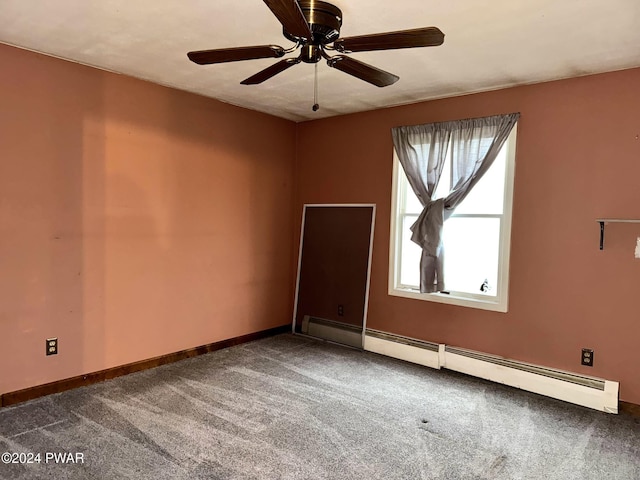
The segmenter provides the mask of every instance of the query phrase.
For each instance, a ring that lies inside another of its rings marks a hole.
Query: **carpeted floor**
[[[442,479],[629,480],[640,479],[640,420],[630,416],[605,414],[448,371],[438,371],[371,354],[290,335],[281,335],[90,386],[0,409],[0,451],[41,453],[40,464],[0,464],[0,479],[236,479]],[[81,453],[85,463],[45,463],[45,453]]]

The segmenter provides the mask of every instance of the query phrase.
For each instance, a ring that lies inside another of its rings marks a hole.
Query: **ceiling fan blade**
[[[311,30],[297,1],[295,0],[264,0],[265,3],[283,26],[287,32],[297,37],[304,38],[311,40],[312,36]]]
[[[341,52],[353,52],[408,48],[434,46],[442,45],[444,41],[444,34],[436,27],[422,28],[407,30],[383,33],[350,37],[340,38],[334,42],[334,48]]]
[[[240,83],[244,85],[252,85],[259,84],[267,80],[289,68],[294,65],[298,64],[301,60],[298,58],[287,58],[289,59],[284,59],[269,67],[244,80]]]
[[[230,62],[247,60],[265,58],[277,58],[282,57],[285,53],[284,48],[274,45],[264,45],[260,46],[240,47],[233,48],[206,50],[188,52],[187,57],[196,64],[203,65]]]
[[[379,87],[387,86],[393,84],[400,78],[395,75],[367,64],[343,55],[338,55],[327,60],[327,64],[332,67],[372,84]]]

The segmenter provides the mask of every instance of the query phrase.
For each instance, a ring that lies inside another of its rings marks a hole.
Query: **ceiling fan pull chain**
[[[318,110],[319,109],[318,98],[318,63],[315,63],[314,66],[315,69],[314,74],[314,104],[312,108],[314,112]]]

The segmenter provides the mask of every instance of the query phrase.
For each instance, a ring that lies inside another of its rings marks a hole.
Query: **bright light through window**
[[[444,278],[448,294],[419,294],[421,248],[411,241],[410,227],[416,220],[423,207],[413,192],[399,163],[395,157],[395,197],[393,216],[390,286],[390,294],[457,304],[456,299],[468,300],[463,305],[476,306],[468,301],[478,301],[482,303],[480,307],[506,312],[506,303],[512,191],[515,156],[515,127],[493,164],[451,216],[444,224],[443,243],[445,248],[444,263]],[[448,194],[451,186],[451,154],[446,159],[441,178],[436,189],[435,198],[442,198]]]

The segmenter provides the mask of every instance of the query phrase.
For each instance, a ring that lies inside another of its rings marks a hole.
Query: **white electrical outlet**
[[[640,237],[637,238],[637,243],[635,251],[635,258],[640,259]]]

